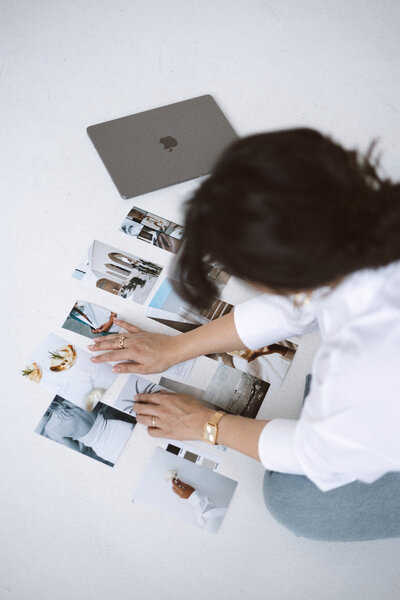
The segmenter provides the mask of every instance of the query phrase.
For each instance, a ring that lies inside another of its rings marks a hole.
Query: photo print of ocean
[[[258,378],[220,363],[209,381],[205,390],[202,390],[189,385],[174,381],[164,376],[161,377],[159,384],[178,394],[188,394],[196,398],[208,407],[217,410],[222,410],[228,413],[242,416],[250,418],[255,418],[259,411],[267,393],[270,387],[270,384]]]
[[[161,266],[108,245],[95,239],[91,245],[87,255],[73,273],[73,277],[86,282],[93,286],[118,296],[129,299],[139,304],[143,304],[147,299],[162,270]]]

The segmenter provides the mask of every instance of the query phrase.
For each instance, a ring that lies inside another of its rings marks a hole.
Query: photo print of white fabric
[[[113,467],[117,461],[133,431],[136,422],[134,418],[100,402],[90,412],[59,396],[56,396],[43,416],[34,432],[101,462]]]
[[[134,492],[133,501],[142,503],[171,517],[188,522],[210,533],[217,534],[227,514],[230,503],[236,488],[237,482],[214,471],[172,454],[161,448],[157,448]]]

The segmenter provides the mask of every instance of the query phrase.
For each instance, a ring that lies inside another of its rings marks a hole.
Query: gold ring
[[[124,341],[126,338],[126,336],[123,336],[119,337],[119,347],[120,349],[124,349]]]
[[[156,420],[155,422],[156,417],[154,416],[152,416],[152,427],[154,428],[156,425]]]

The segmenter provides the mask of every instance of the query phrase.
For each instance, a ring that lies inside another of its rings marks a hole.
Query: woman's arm
[[[202,403],[190,396],[161,392],[157,394],[140,394],[136,396],[133,407],[137,414],[136,418],[139,423],[148,427],[149,435],[155,437],[184,440],[203,440],[203,427],[215,411],[206,407]],[[249,456],[259,461],[258,442],[261,432],[269,421],[256,420],[228,414],[219,421],[217,442]],[[153,416],[155,420],[155,427],[153,427]]]
[[[135,364],[127,362],[122,362],[115,366],[113,370],[120,373],[132,372],[141,373],[159,373],[177,363],[210,353],[222,352],[242,349],[246,347],[237,335],[233,312],[199,327],[189,332],[176,335],[169,335],[146,332],[124,321],[114,319],[115,324],[124,328],[128,333],[115,334],[95,339],[94,344],[87,347],[92,351],[108,351],[91,359],[96,363],[108,361],[134,361]],[[120,337],[124,335],[124,349],[120,349]]]

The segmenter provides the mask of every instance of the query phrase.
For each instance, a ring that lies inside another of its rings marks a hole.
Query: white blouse
[[[131,423],[116,419],[105,419],[101,414],[97,414],[96,419],[91,429],[84,435],[76,439],[87,447],[91,447],[98,456],[114,464],[115,464],[127,442],[132,432],[134,425]]]
[[[292,298],[264,294],[237,306],[234,313],[236,327],[241,340],[252,350],[291,336],[309,332],[319,327],[323,341],[313,360],[311,388],[299,420],[275,418],[264,427],[259,440],[259,456],[265,468],[284,473],[305,475],[323,491],[330,490],[357,480],[371,483],[387,472],[400,471],[400,261],[381,268],[358,271],[348,276],[335,289],[323,288],[314,291],[310,303],[300,307],[294,306]]]

